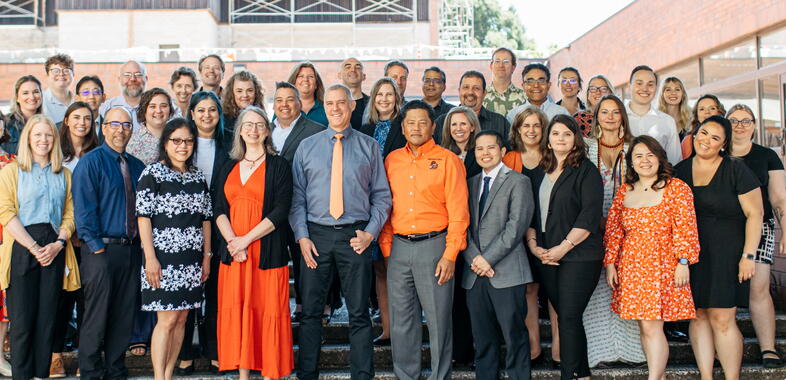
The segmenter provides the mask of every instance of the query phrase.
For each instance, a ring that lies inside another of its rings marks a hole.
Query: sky
[[[597,1],[575,0],[498,0],[503,9],[507,9],[509,5],[514,5],[526,30],[526,35],[535,41],[540,52],[548,54],[550,44],[556,44],[558,48],[564,47],[632,2],[634,0],[601,0]]]

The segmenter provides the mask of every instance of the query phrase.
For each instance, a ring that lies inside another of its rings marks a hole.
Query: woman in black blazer
[[[572,117],[559,115],[553,118],[547,129],[541,144],[543,158],[540,165],[533,173],[532,180],[536,206],[532,225],[527,232],[527,243],[531,252],[539,261],[543,287],[558,314],[562,379],[589,378],[590,374],[588,362],[586,338],[582,320],[582,316],[600,276],[604,252],[599,229],[602,215],[603,193],[602,180],[597,168],[586,157],[586,147],[578,126]]]
[[[229,160],[228,150],[232,147],[225,145],[223,111],[221,103],[217,95],[211,91],[199,91],[192,94],[186,118],[197,126],[199,145],[199,150],[194,161],[196,165],[205,175],[208,182],[211,199],[215,200],[219,183],[219,173]],[[184,332],[184,343],[181,347],[179,358],[180,362],[174,373],[179,376],[187,376],[193,374],[194,369],[193,362],[195,355],[192,344],[195,324],[195,320],[204,320],[198,329],[200,345],[203,355],[211,360],[211,372],[217,372],[218,368],[217,338],[216,334],[218,274],[220,262],[218,255],[213,255],[211,259],[211,273],[204,285],[205,297],[204,319],[197,317],[202,312],[198,309],[193,310],[189,313]],[[218,247],[220,236],[214,217],[212,221],[211,247]]]
[[[292,196],[292,176],[291,167],[287,160],[276,155],[272,142],[272,128],[265,112],[257,106],[248,106],[239,115],[230,153],[230,160],[219,173],[214,212],[221,238],[217,249],[222,263],[219,272],[218,354],[220,370],[239,370],[241,380],[248,380],[250,370],[259,370],[265,378],[278,378],[288,376],[293,369],[293,357],[289,295],[289,253],[287,249],[287,225]]]

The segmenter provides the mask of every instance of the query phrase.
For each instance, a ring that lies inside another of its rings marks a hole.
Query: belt
[[[397,237],[413,242],[421,241],[433,238],[445,233],[446,233],[446,229],[442,229],[444,230],[431,232],[420,234],[409,234],[405,235],[399,234],[395,234]]]
[[[357,222],[345,224],[333,225],[324,225],[316,223],[311,222],[307,222],[310,224],[314,226],[318,226],[319,227],[340,230],[347,228],[354,228],[369,223],[366,221],[357,221]]]
[[[109,237],[108,237],[101,238],[104,244],[121,245],[133,245],[139,242],[139,240],[137,239],[119,238]]]

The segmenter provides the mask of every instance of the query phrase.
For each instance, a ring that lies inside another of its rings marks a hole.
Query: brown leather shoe
[[[66,375],[63,363],[62,357],[53,357],[50,366],[50,373],[49,378],[62,378],[66,377]]]

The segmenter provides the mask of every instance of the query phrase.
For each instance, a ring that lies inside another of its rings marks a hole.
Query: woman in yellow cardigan
[[[56,126],[52,120],[43,115],[35,115],[28,120],[20,136],[17,160],[5,166],[0,172],[0,222],[3,226],[3,244],[0,248],[0,287],[7,290],[7,306],[13,325],[10,333],[13,379],[48,378],[53,334],[60,289],[72,290],[79,287],[78,270],[73,250],[68,241],[74,230],[73,207],[71,196],[71,173],[62,166],[62,156]]]

